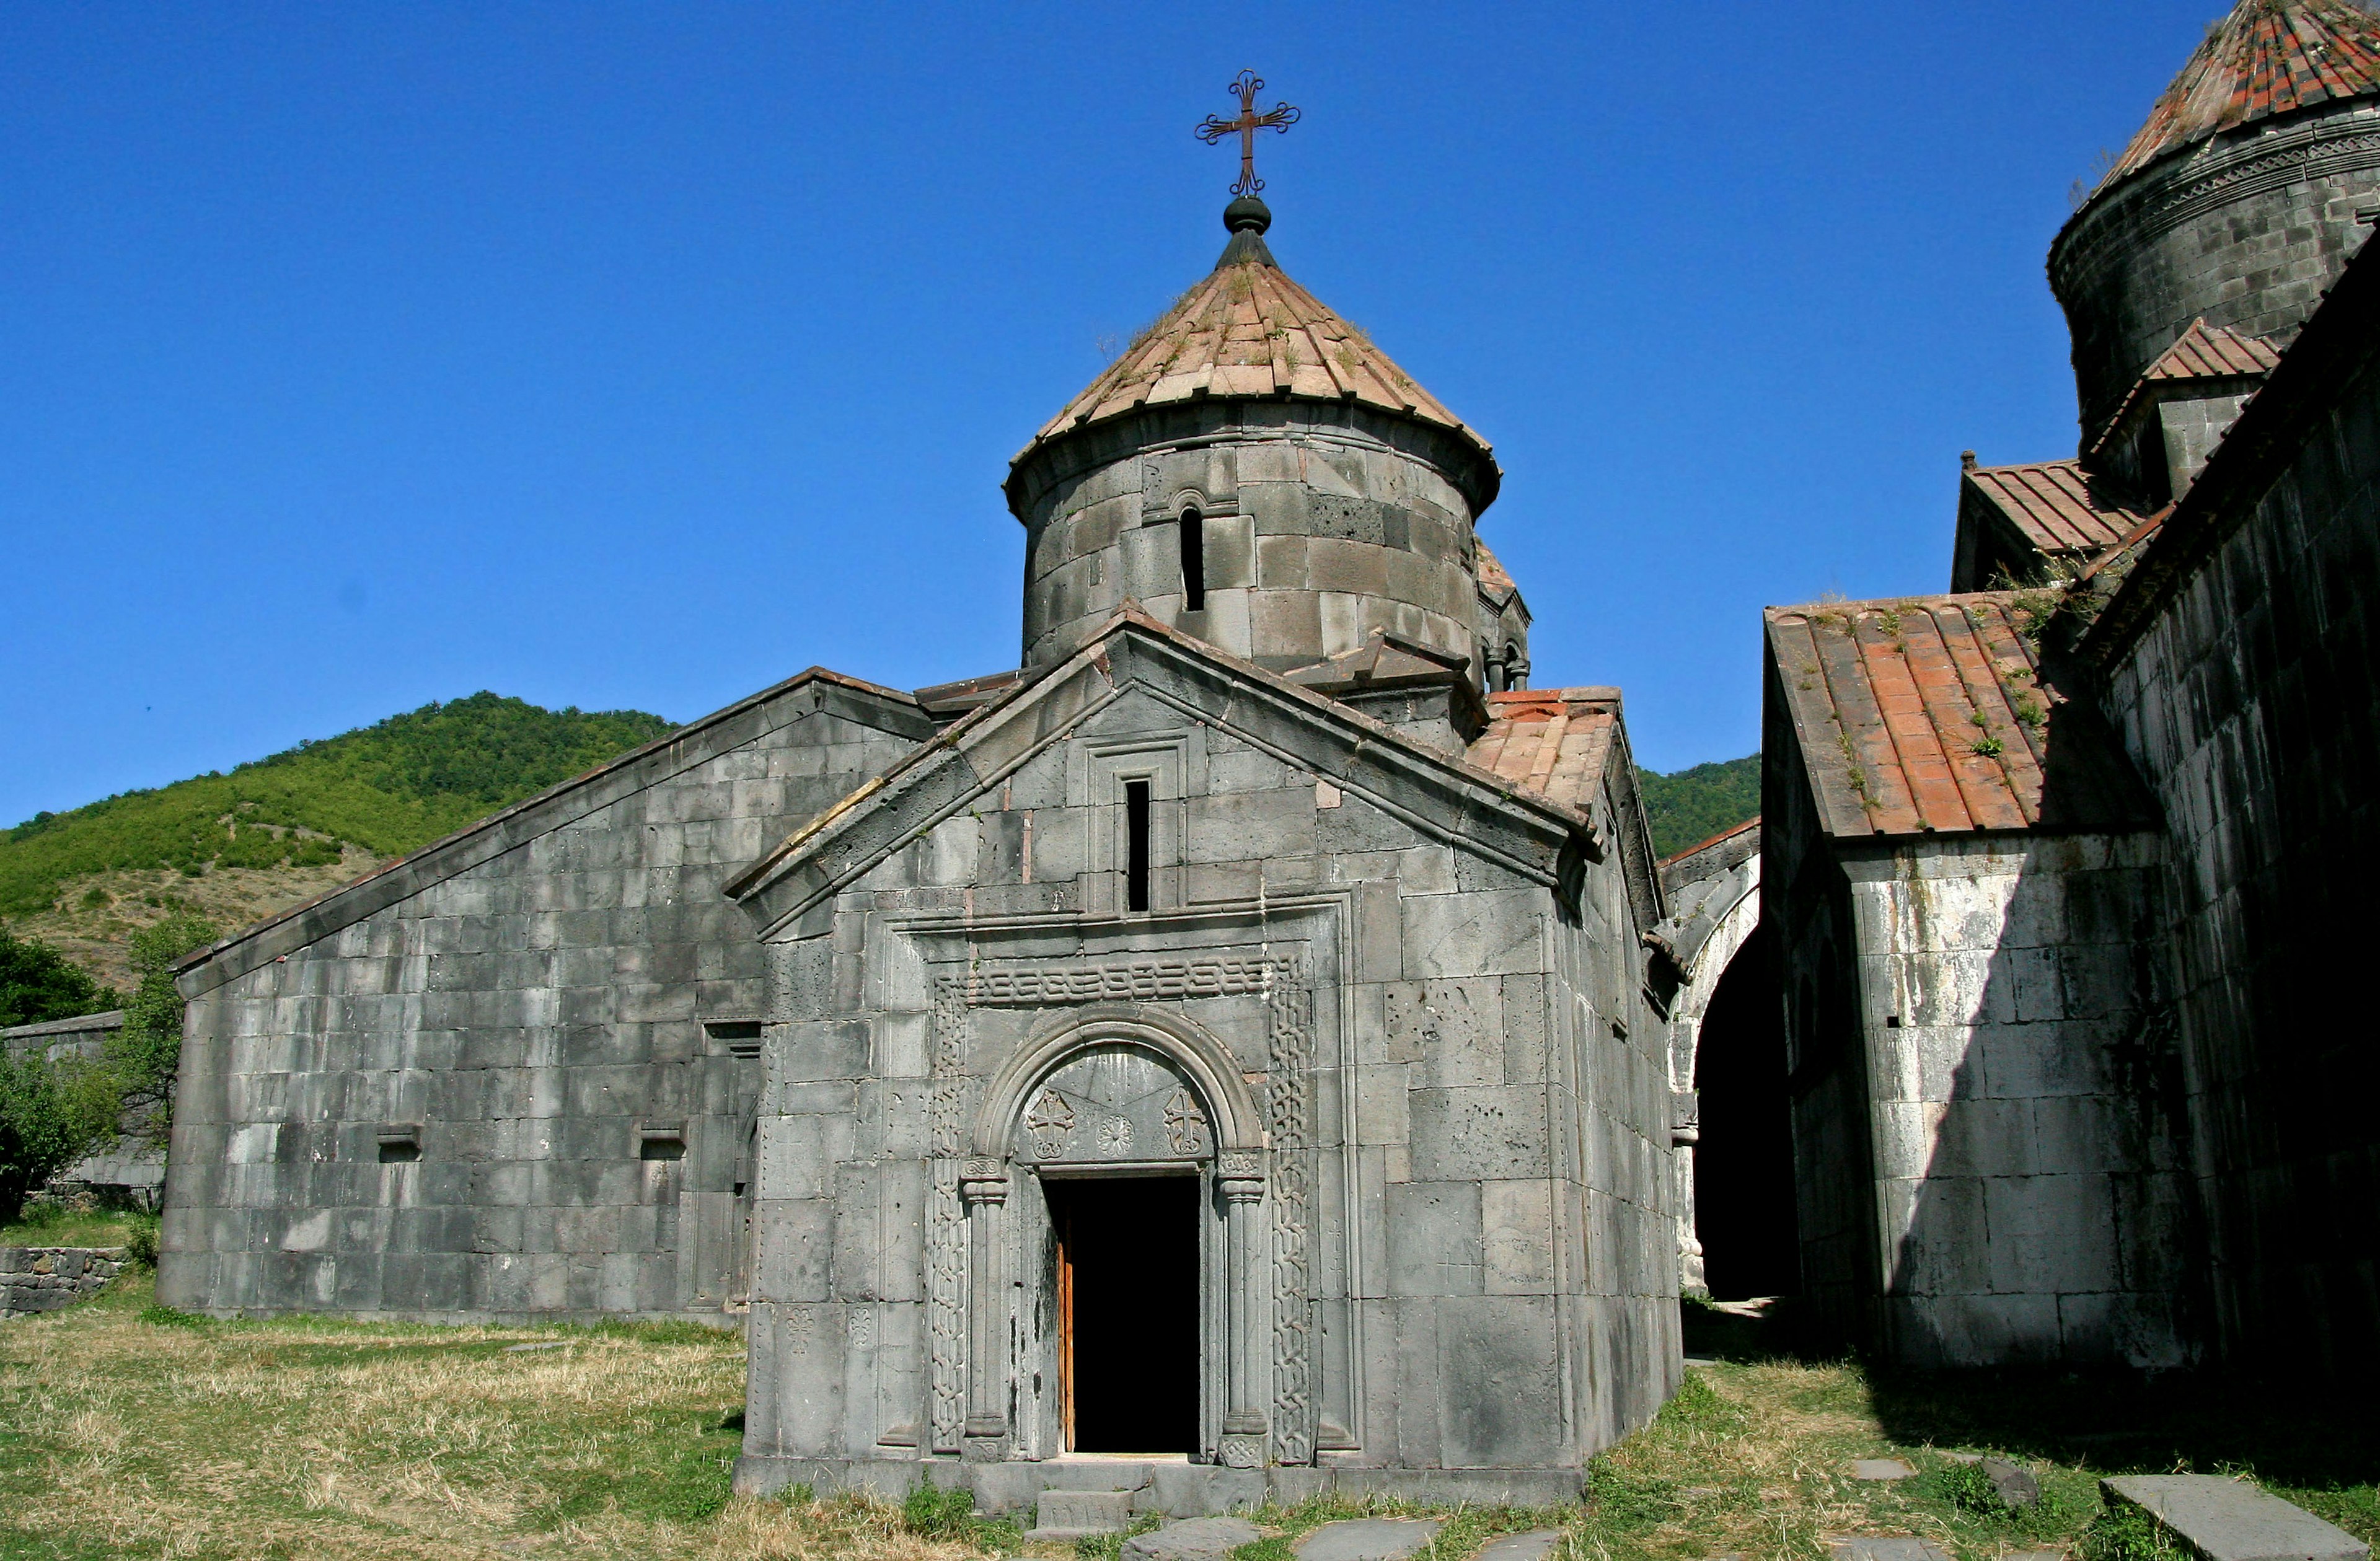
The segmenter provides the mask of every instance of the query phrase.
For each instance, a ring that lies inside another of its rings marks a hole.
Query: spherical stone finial
[[[1244,230],[1261,235],[1268,231],[1272,221],[1269,207],[1258,198],[1249,195],[1237,198],[1228,204],[1222,215],[1227,231],[1236,234]]]

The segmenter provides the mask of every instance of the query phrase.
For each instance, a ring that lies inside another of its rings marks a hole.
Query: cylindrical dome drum
[[[1222,650],[1278,671],[1352,649],[1375,629],[1468,659],[1478,656],[1475,518],[1495,496],[1499,474],[1488,446],[1367,341],[1281,272],[1264,246],[1261,203],[1234,202],[1235,235],[1217,269],[1135,342],[1016,458],[1005,491],[1026,533],[1023,665],[1040,666],[1070,655],[1126,601]]]

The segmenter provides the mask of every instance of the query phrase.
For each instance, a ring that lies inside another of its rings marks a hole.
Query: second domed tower
[[[2243,0],[2210,30],[2139,132],[2052,243],[2049,281],[2069,319],[2086,451],[2140,376],[2196,321],[2286,345],[2371,229],[2372,210],[2380,200],[2380,18],[2352,0]]]
[[[1069,655],[1126,601],[1227,652],[1282,672],[1353,649],[1377,630],[1474,662],[1484,679],[1499,647],[1482,644],[1475,517],[1494,500],[1500,476],[1488,445],[1367,340],[1282,272],[1263,239],[1271,219],[1261,201],[1243,197],[1225,212],[1232,236],[1217,265],[1015,456],[1004,491],[1026,534],[1023,664],[1029,670]]]

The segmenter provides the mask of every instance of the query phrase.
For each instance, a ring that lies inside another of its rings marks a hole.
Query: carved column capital
[[[1227,1202],[1252,1203],[1260,1200],[1263,1193],[1266,1171],[1263,1153],[1259,1151],[1221,1151],[1217,1156],[1215,1173],[1220,1192]]]
[[[962,1168],[960,1185],[961,1195],[970,1203],[998,1204],[1005,1202],[1009,1189],[1005,1161],[985,1156],[968,1158]]]

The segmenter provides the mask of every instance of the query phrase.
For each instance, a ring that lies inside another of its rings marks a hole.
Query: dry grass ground
[[[557,1329],[399,1326],[312,1318],[231,1324],[183,1320],[152,1308],[145,1282],[134,1281],[70,1312],[0,1324],[0,1557],[759,1557],[936,1561],[1016,1551],[1015,1528],[860,1501],[753,1501],[727,1495],[726,1469],[737,1447],[744,1355],[736,1338],[687,1325]],[[1964,1561],[2074,1543],[2095,1510],[2095,1475],[2118,1469],[2216,1468],[2230,1443],[2260,1455],[2268,1483],[2369,1539],[2380,1536],[2370,1434],[2241,1413],[2235,1402],[2061,1379],[1949,1384],[1872,1382],[1854,1367],[1767,1358],[1705,1365],[1655,1424],[1597,1461],[1583,1505],[1545,1512],[1475,1509],[1452,1514],[1433,1561],[1460,1561],[1493,1532],[1548,1525],[1566,1530],[1569,1561],[1687,1561],[1720,1555],[1816,1558],[1827,1533],[1927,1533]],[[2003,1451],[2036,1470],[2049,1500],[2030,1517],[1964,1512],[1950,1501],[1940,1450]],[[1257,1515],[1272,1532],[1242,1561],[1283,1561],[1297,1532],[1358,1508],[1321,1504]],[[1888,1485],[1851,1482],[1849,1460],[1890,1452],[1909,1457],[1920,1477]],[[1113,1539],[1084,1553],[1112,1557]]]

